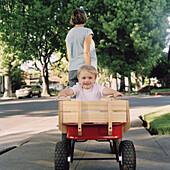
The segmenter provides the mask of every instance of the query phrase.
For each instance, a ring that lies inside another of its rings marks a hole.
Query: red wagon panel
[[[117,139],[122,138],[122,125],[127,123],[113,123],[112,126],[112,135],[108,135],[108,123],[86,123],[82,124],[82,135],[80,136],[78,136],[78,124],[71,123],[69,124],[65,124],[63,125],[67,125],[67,137],[68,139],[79,140],[88,140],[111,139]]]

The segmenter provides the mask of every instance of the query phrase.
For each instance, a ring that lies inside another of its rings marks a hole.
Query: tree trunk
[[[128,77],[129,86],[128,87],[128,91],[131,92],[132,91],[132,87],[131,76],[131,72]]]
[[[7,76],[6,74],[4,77],[4,81],[5,85],[4,83],[5,89],[5,93],[4,91],[3,97],[6,98],[12,97],[11,83],[11,76],[9,72]]]
[[[144,75],[143,77],[142,75],[142,85],[144,85],[145,79]]]
[[[139,94],[140,87],[140,83],[139,78],[137,73],[135,73],[136,79],[136,84],[137,88],[136,86],[137,90],[138,94]]]
[[[124,75],[121,75],[121,80],[120,91],[124,92],[125,90],[125,79]]]
[[[44,76],[42,76],[43,85],[43,89],[42,96],[49,96],[47,88],[46,79],[46,77]]]
[[[41,71],[43,85],[43,89],[42,96],[50,96],[49,86],[48,75],[48,69],[47,64],[45,64],[45,68],[43,67]]]
[[[167,83],[167,88],[170,88],[170,44],[169,46],[168,59],[168,70]]]
[[[118,80],[117,73],[113,74],[115,75],[116,82],[116,86],[117,90],[116,88],[117,92],[119,90],[118,87]]]

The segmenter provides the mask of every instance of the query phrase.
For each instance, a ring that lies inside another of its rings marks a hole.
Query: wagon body
[[[69,163],[75,160],[99,160],[99,158],[83,158],[78,159],[78,158],[73,159],[74,153],[74,148],[75,142],[89,140],[106,141],[110,143],[110,148],[112,153],[116,154],[116,158],[111,158],[111,160],[115,159],[119,162],[119,166],[121,170],[130,169],[136,169],[136,156],[134,147],[133,142],[126,140],[122,142],[122,133],[126,133],[130,127],[129,102],[126,100],[105,99],[100,101],[80,101],[72,100],[68,101],[68,100],[59,102],[59,129],[62,133],[62,135],[66,134],[66,138],[62,138],[62,141],[58,142],[56,146],[55,153],[55,159],[54,157],[55,165],[55,169],[69,170]],[[105,160],[107,158],[100,158]]]
[[[109,100],[95,101],[60,101],[59,104],[59,128],[62,132],[63,133],[73,134],[74,129],[76,138],[80,137],[82,140],[83,136],[87,139],[88,137],[83,134],[82,132],[88,131],[93,132],[93,136],[95,132],[99,134],[99,136],[108,136],[108,139],[110,139],[112,134],[113,138],[119,138],[115,136],[120,136],[120,133],[125,133],[129,130],[130,126],[129,104],[130,103],[126,100],[115,100],[107,99]],[[107,131],[108,133],[102,133],[106,131],[106,125],[108,130]],[[96,129],[96,125],[98,129],[99,130],[92,130],[93,128]],[[85,133],[89,136],[91,134],[87,133]],[[115,135],[117,131],[118,135]],[[69,135],[68,138],[70,138]],[[73,135],[72,138],[73,140]]]

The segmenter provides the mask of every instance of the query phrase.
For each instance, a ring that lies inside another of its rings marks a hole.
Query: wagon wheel
[[[115,154],[117,153],[115,152],[119,153],[119,146],[122,140],[122,138],[118,139],[116,139],[110,140],[110,148],[112,153]]]
[[[55,151],[54,162],[55,166],[55,170],[69,170],[69,164],[68,159],[70,151],[69,150],[70,146],[69,148],[69,143],[66,141],[59,141],[56,145]]]
[[[62,133],[62,141],[67,141],[69,144],[69,148],[70,146],[69,151],[71,148],[71,140],[67,138],[67,133]]]
[[[133,142],[126,140],[124,142],[123,140],[120,144],[119,151],[119,166],[120,170],[135,170],[136,168],[136,156],[135,149],[133,143]]]

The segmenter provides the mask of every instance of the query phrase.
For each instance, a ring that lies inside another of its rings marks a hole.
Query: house
[[[30,73],[25,72],[24,71],[22,75],[23,79],[22,82],[23,84],[32,85],[40,85],[42,88],[42,79],[40,74],[31,75]],[[52,89],[56,90],[60,90],[64,89],[64,85],[60,84],[60,78],[56,76],[52,76],[50,77],[49,78],[49,88]]]
[[[60,84],[59,81],[60,83],[60,78],[56,76],[51,76],[53,77],[49,77],[49,88],[52,89],[59,90],[63,90],[64,89],[64,85]]]
[[[23,80],[22,81],[23,84],[32,85],[37,85],[41,84],[42,80],[41,82],[41,78],[40,74],[37,74],[33,75],[27,72],[23,72],[22,75]]]

